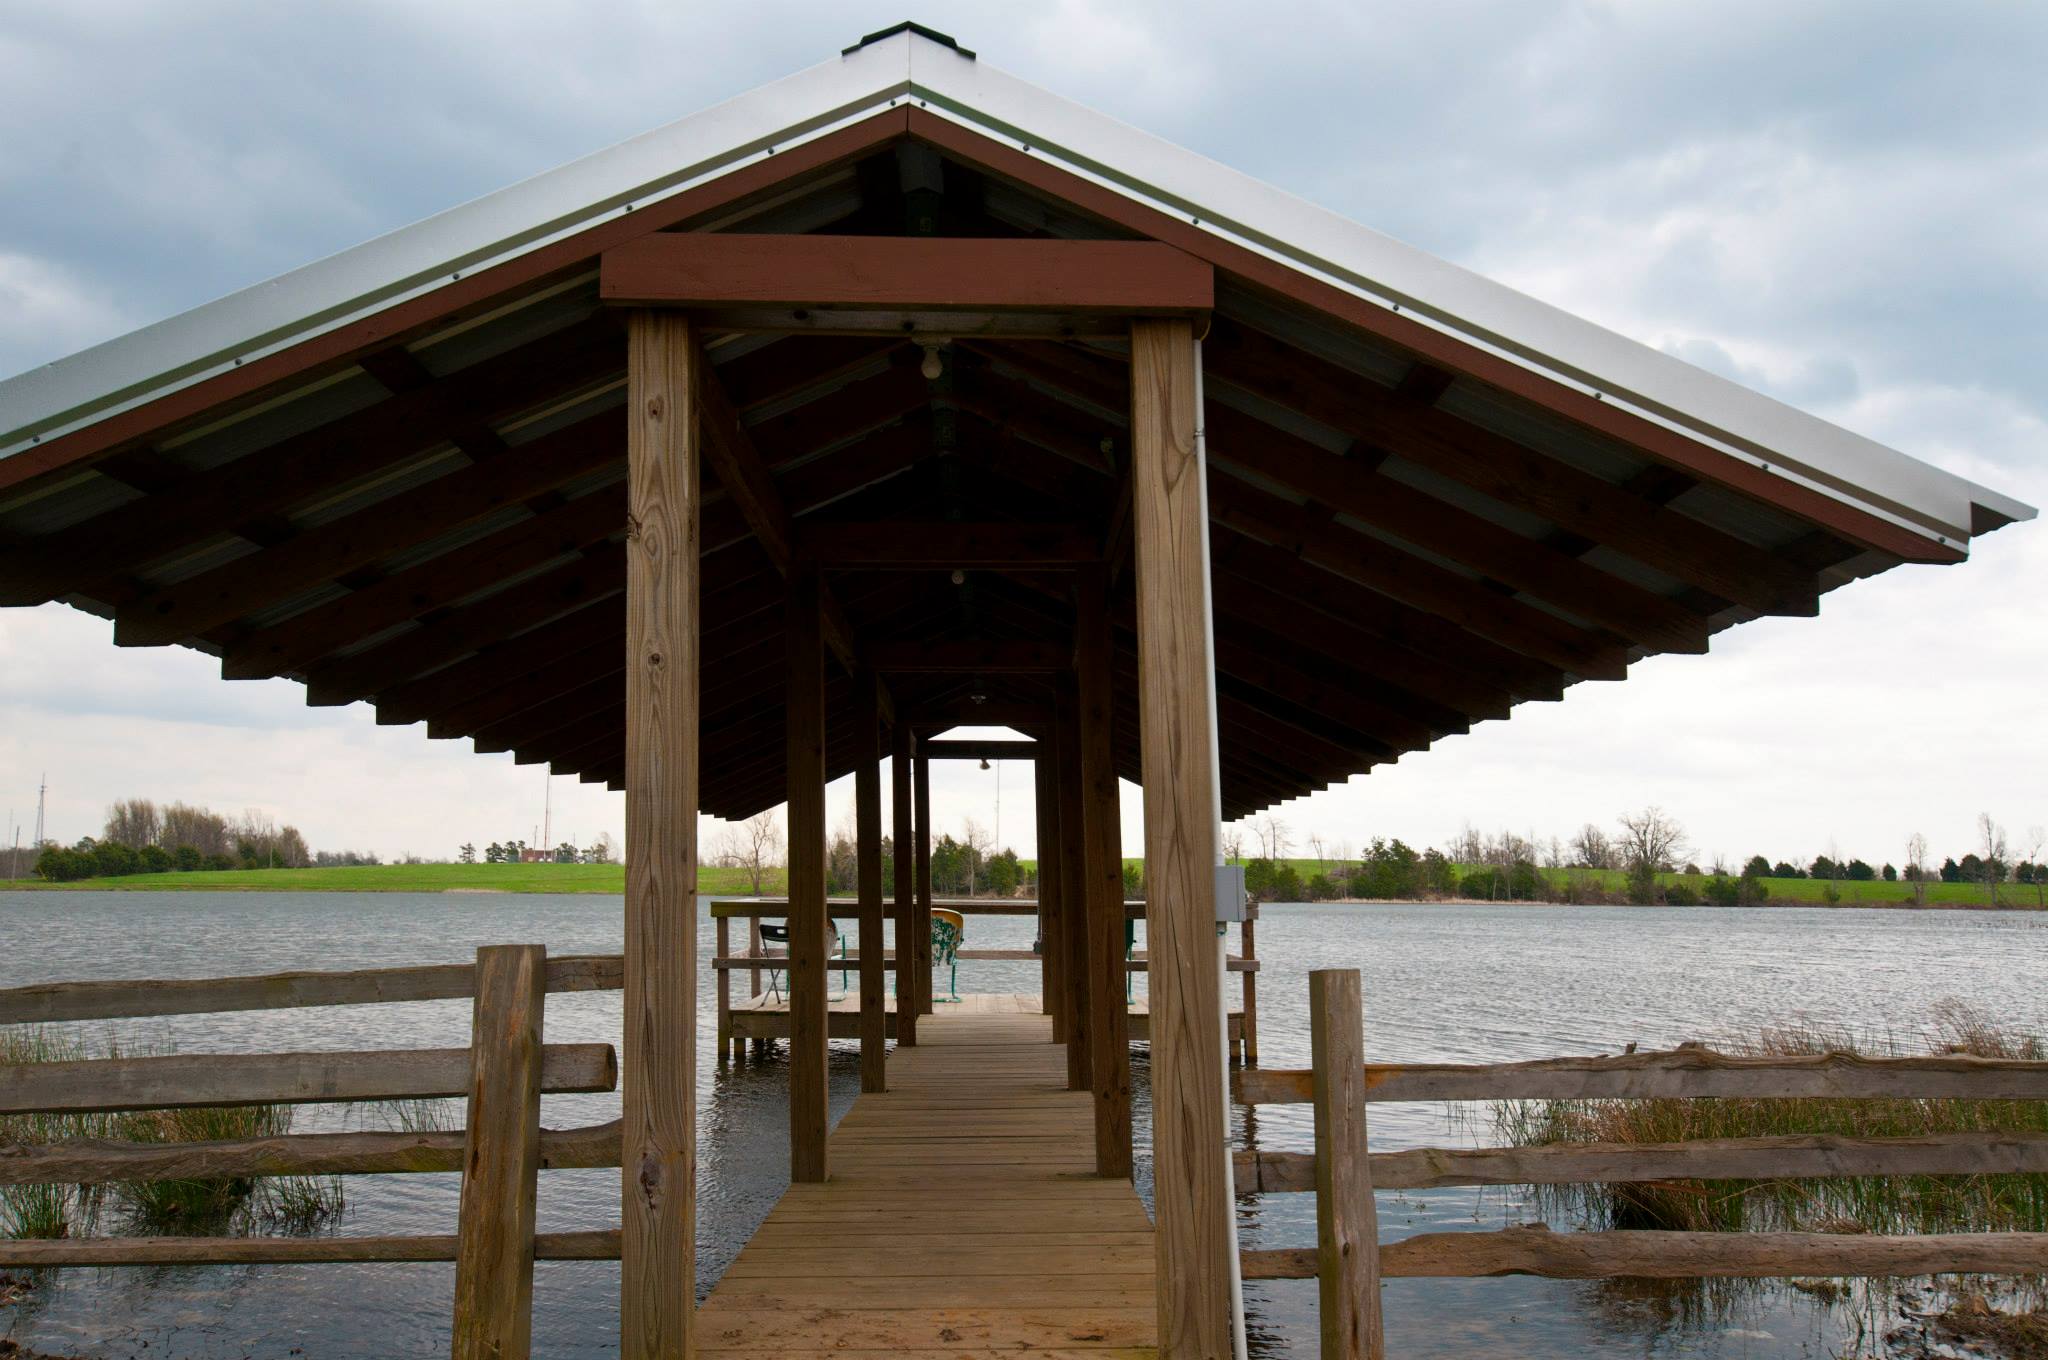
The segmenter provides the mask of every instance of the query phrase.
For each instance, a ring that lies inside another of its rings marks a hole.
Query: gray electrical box
[[[1214,869],[1215,899],[1215,918],[1218,923],[1237,923],[1246,919],[1248,898],[1245,867],[1240,865],[1222,865]]]

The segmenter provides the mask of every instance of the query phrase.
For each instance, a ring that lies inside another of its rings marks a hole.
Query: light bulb
[[[927,381],[936,381],[942,376],[943,368],[937,345],[925,347],[925,354],[919,371]]]

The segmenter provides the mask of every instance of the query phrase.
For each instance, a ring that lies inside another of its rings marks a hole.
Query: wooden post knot
[[[663,1192],[664,1178],[660,1159],[652,1154],[642,1158],[636,1180],[643,1202],[651,1208],[660,1202]]]
[[[626,518],[626,537],[629,542],[637,542],[641,535],[641,522],[637,516],[629,512]]]

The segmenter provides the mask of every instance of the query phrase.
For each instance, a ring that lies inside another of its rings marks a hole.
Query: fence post
[[[530,1346],[536,1186],[539,1161],[539,1110],[546,975],[544,946],[486,946],[477,951],[470,1082],[459,1212],[452,1351],[454,1360],[526,1360]]]
[[[1356,970],[1315,970],[1309,976],[1314,1112],[1321,1354],[1324,1360],[1343,1357],[1383,1360],[1384,1350],[1379,1293],[1378,1234],[1367,1147],[1360,973]]]
[[[739,1046],[731,1037],[731,970],[722,966],[730,954],[729,918],[720,915],[715,922],[715,947],[713,967],[716,974],[717,1022],[717,1062],[720,1067],[727,1066],[729,1059],[739,1058]]]
[[[1241,1059],[1246,1065],[1257,1066],[1259,1059],[1257,1020],[1257,973],[1249,967],[1242,975]],[[1258,912],[1256,900],[1247,904],[1245,917],[1240,925],[1241,955],[1249,966],[1257,963],[1254,928]]]

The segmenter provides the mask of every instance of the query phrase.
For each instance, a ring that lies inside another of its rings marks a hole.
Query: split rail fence
[[[1245,1071],[1238,1076],[1238,1097],[1246,1104],[1313,1104],[1315,1153],[1239,1151],[1234,1160],[1239,1191],[1300,1191],[1317,1195],[1317,1246],[1242,1252],[1244,1278],[1318,1280],[1322,1356],[1382,1358],[1381,1278],[1531,1275],[1576,1279],[1623,1277],[2048,1275],[2048,1233],[2002,1232],[1893,1236],[1840,1233],[1643,1231],[1552,1232],[1540,1226],[1429,1234],[1380,1243],[1373,1199],[1375,1189],[1885,1176],[2048,1173],[2048,1134],[1971,1132],[1919,1137],[1777,1136],[1646,1145],[1584,1144],[1367,1153],[1368,1102],[1697,1098],[1760,1098],[2048,1100],[2048,1063],[1957,1055],[1873,1059],[1844,1053],[1752,1059],[1702,1048],[1488,1065],[1369,1065],[1364,1062],[1360,974],[1354,970],[1321,970],[1310,974],[1312,1069]]]
[[[535,1233],[537,1174],[541,1169],[617,1167],[622,1153],[619,1122],[558,1131],[539,1128],[541,1094],[616,1090],[619,1070],[612,1045],[543,1043],[545,994],[622,988],[621,955],[548,958],[542,945],[482,947],[471,964],[203,979],[52,983],[0,991],[0,1024],[56,1023],[264,1009],[474,998],[469,1048],[249,1054],[184,1054],[0,1065],[0,1115],[276,1104],[366,1102],[467,1096],[467,1122],[461,1131],[308,1133],[201,1143],[85,1141],[0,1147],[0,1184],[73,1184],[282,1176],[455,1172],[462,1175],[456,1232],[451,1235],[328,1237],[236,1236],[0,1240],[0,1266],[29,1267],[245,1263],[456,1262],[453,1355],[459,1360],[525,1356],[530,1343],[532,1268],[535,1259],[617,1259],[619,1231]]]

